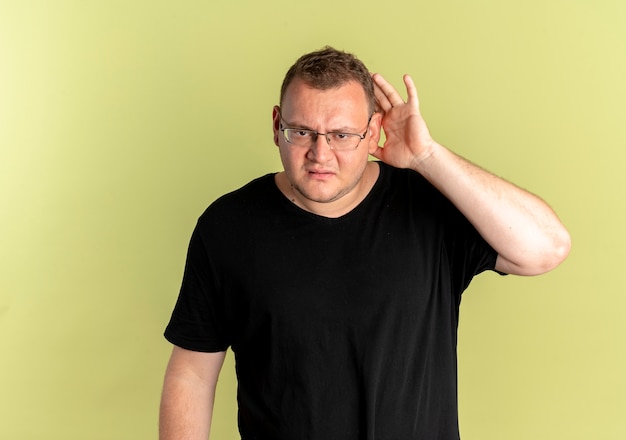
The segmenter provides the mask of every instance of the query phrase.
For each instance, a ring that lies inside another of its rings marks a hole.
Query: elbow
[[[529,276],[534,276],[544,274],[558,267],[567,257],[571,248],[571,238],[567,230],[563,229],[556,233],[540,241],[536,241],[531,245],[524,247],[524,251],[520,248],[517,257],[508,259],[500,254],[496,265],[496,269],[501,272],[514,275]]]
[[[539,275],[551,271],[560,265],[568,256],[571,249],[571,237],[568,231],[564,228],[552,237],[552,238],[545,246],[539,257],[537,257],[537,261],[535,269],[531,275]]]
[[[563,262],[568,256],[570,252],[571,248],[571,237],[568,231],[564,227],[559,237],[554,246],[553,266],[551,269],[555,268]]]

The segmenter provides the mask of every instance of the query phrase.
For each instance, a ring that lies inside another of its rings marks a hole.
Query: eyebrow
[[[293,124],[285,120],[281,114],[281,120],[286,124],[287,128],[297,128],[314,131],[313,129],[303,124]]]
[[[310,127],[309,127],[304,124],[292,124],[285,120],[281,115],[282,121],[286,124],[286,128],[297,128],[312,131],[318,133],[319,131]],[[342,127],[326,131],[329,133],[335,133],[339,132],[346,133],[356,133],[358,129],[346,126],[342,126]]]

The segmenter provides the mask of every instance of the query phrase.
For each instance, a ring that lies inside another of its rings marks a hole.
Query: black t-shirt
[[[315,215],[293,205],[276,187],[273,175],[266,175],[215,201],[200,218],[191,240],[181,292],[165,335],[170,342],[186,349],[209,352],[226,350],[230,345],[235,355],[238,381],[239,427],[243,439],[286,440],[458,440],[456,351],[458,316],[461,295],[475,274],[495,267],[496,254],[455,207],[419,174],[378,163],[382,171],[370,194],[351,212],[335,220]]]

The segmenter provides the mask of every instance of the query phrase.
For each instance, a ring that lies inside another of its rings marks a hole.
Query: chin
[[[331,203],[336,201],[340,199],[350,192],[350,190],[340,190],[342,189],[331,191],[319,191],[314,189],[308,190],[304,187],[294,185],[294,189],[303,197],[307,200],[317,203]]]

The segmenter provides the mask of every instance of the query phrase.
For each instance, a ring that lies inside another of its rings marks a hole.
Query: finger
[[[373,74],[372,76],[374,84],[374,92],[378,107],[385,112],[389,110],[393,107],[389,100],[385,94],[376,81],[376,78],[381,76],[378,74]]]
[[[404,103],[402,98],[394,87],[388,82],[379,74],[375,74],[373,78],[375,83],[379,88],[386,98],[392,107],[400,105]]]
[[[413,80],[410,75],[406,74],[403,77],[404,83],[406,87],[407,93],[407,103],[415,105],[419,108],[419,100],[416,88]]]

